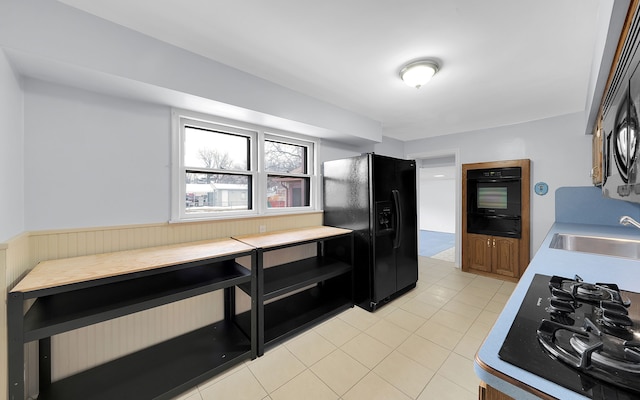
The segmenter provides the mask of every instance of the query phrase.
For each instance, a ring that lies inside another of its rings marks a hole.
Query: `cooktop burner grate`
[[[640,322],[640,294],[621,291],[616,284],[602,283],[586,283],[578,276],[573,279],[556,276],[552,277],[538,274],[534,278],[499,354],[501,359],[590,398],[624,400],[640,398]]]

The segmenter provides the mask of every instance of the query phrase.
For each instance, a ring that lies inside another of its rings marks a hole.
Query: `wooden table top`
[[[39,263],[10,292],[28,292],[70,284],[110,277],[206,259],[237,254],[253,250],[251,246],[230,238],[211,240],[123,251],[44,261]]]
[[[349,233],[353,231],[348,229],[338,228],[327,226],[314,226],[316,227],[302,228],[264,233],[236,236],[232,237],[235,239],[257,248],[267,248],[291,244],[304,241],[325,238]]]

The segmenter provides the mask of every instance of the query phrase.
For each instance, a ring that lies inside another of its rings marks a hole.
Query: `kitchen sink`
[[[640,259],[640,240],[636,240],[615,238],[610,238],[557,233],[553,235],[549,248],[552,248],[596,254],[621,257],[635,259]]]

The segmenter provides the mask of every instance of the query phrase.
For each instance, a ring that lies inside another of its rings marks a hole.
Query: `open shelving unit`
[[[9,387],[10,400],[24,399],[24,344],[35,340],[39,342],[40,399],[169,399],[244,360],[256,357],[257,341],[256,330],[257,314],[254,306],[246,313],[244,330],[238,327],[235,317],[235,286],[242,285],[252,296],[256,296],[255,250],[250,246],[230,239],[160,247],[41,262],[8,295]],[[156,307],[216,290],[224,290],[224,319],[214,323],[60,380],[51,383],[51,336],[111,319]],[[237,263],[236,257],[251,256],[251,271]],[[27,313],[23,313],[25,301],[35,299]]]
[[[39,341],[39,400],[108,400],[169,399],[243,361],[262,355],[266,345],[274,344],[353,306],[353,236],[351,230],[322,226],[254,235],[45,261],[41,262],[20,281],[8,295],[7,306],[8,332],[9,400],[23,400],[25,395],[25,343]],[[224,319],[56,381],[52,382],[51,336],[218,290],[224,290]],[[265,268],[264,252],[309,244],[316,244],[316,256]],[[247,311],[236,314],[236,286],[251,297],[251,308]],[[237,262],[241,256],[251,259],[249,269]]]
[[[257,332],[258,336],[257,347],[258,356],[263,354],[266,346],[272,345],[353,306],[353,238],[351,230],[323,226],[255,235],[238,236],[234,238],[256,248],[256,272],[258,285],[257,298]],[[267,268],[264,265],[264,253],[290,247],[303,245],[315,242],[317,246],[316,256]],[[247,313],[237,316],[241,325],[249,323]],[[249,286],[240,284],[239,287],[246,292]]]

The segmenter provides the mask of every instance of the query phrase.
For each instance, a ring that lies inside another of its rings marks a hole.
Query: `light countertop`
[[[226,238],[138,249],[59,259],[42,261],[32,270],[13,288],[10,292],[28,292],[93,280],[151,270],[183,263],[230,255],[250,252],[253,247],[230,238]]]
[[[519,399],[538,399],[539,397],[511,384],[484,369],[479,362],[494,370],[497,375],[504,374],[530,387],[557,398],[565,400],[588,398],[513,365],[501,360],[498,354],[532,280],[535,274],[558,275],[572,279],[576,274],[583,278],[585,282],[610,282],[618,284],[621,290],[640,292],[640,261],[630,259],[549,248],[554,233],[565,233],[594,236],[622,238],[640,240],[640,229],[619,226],[593,225],[556,222],[552,227],[518,284],[477,354],[474,366],[477,376],[491,386],[512,397]]]

